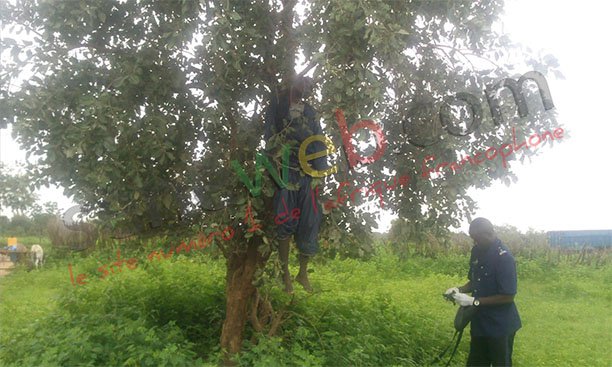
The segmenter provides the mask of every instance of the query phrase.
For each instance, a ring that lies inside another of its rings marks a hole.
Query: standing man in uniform
[[[462,306],[474,305],[477,309],[471,321],[471,340],[467,366],[511,366],[513,345],[515,333],[521,326],[521,321],[513,298],[517,292],[517,280],[515,260],[509,250],[497,237],[490,221],[484,218],[475,218],[470,225],[469,234],[476,244],[471,250],[470,265],[468,275],[469,281],[463,286],[448,289],[444,294],[453,294],[454,299]],[[467,293],[473,293],[470,297]]]
[[[316,111],[304,100],[310,95],[313,85],[312,79],[305,77],[295,77],[289,88],[278,93],[272,93],[270,104],[266,112],[265,121],[265,131],[266,149],[278,148],[280,144],[289,144],[291,148],[289,160],[289,183],[299,187],[295,189],[277,187],[274,197],[274,211],[277,228],[278,250],[283,273],[284,290],[288,293],[293,292],[291,277],[289,272],[288,263],[291,237],[294,237],[299,253],[298,257],[300,266],[299,272],[295,279],[308,291],[312,291],[308,276],[307,268],[310,257],[318,252],[318,235],[322,217],[322,210],[311,186],[313,178],[301,170],[299,159],[299,147],[304,140],[313,135],[323,135],[322,129],[316,117]],[[326,146],[321,141],[315,141],[306,147],[306,153],[310,154],[327,150]],[[309,162],[314,170],[324,170],[327,166],[325,157],[319,157]],[[290,214],[299,209],[299,216],[296,218]]]

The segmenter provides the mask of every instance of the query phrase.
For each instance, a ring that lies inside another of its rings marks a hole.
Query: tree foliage
[[[338,108],[344,109],[348,123],[370,117],[382,125],[390,145],[383,159],[369,166],[350,171],[343,156],[337,160],[342,172],[327,181],[329,190],[345,179],[361,184],[386,178],[385,172],[409,173],[413,178],[410,188],[388,199],[390,208],[414,223],[427,221],[443,227],[456,223],[464,211],[475,208],[465,191],[471,186],[486,187],[492,179],[513,177],[496,162],[435,180],[419,179],[421,160],[432,153],[444,161],[458,161],[463,153],[507,142],[512,122],[494,128],[488,115],[471,139],[443,134],[437,116],[427,116],[422,127],[411,119],[409,132],[442,136],[438,144],[422,149],[408,143],[402,124],[411,108],[432,102],[438,111],[443,97],[465,90],[481,97],[486,85],[510,74],[513,65],[497,62],[509,53],[510,41],[490,30],[502,7],[501,1],[465,2],[423,2],[377,1],[361,2],[315,1],[301,4],[304,14],[295,20],[295,29],[288,29],[283,20],[296,2],[236,1],[101,2],[93,4],[78,1],[50,2],[25,1],[19,7],[6,4],[3,21],[16,32],[26,30],[30,39],[3,38],[13,59],[3,66],[3,85],[28,69],[31,76],[15,90],[3,90],[3,118],[14,121],[18,138],[29,154],[36,155],[40,181],[57,183],[102,217],[141,226],[151,223],[150,212],[169,226],[186,217],[205,218],[207,209],[224,207],[234,212],[247,194],[227,164],[231,154],[250,162],[259,145],[260,113],[270,92],[276,89],[282,75],[289,74],[298,51],[314,64],[320,99],[313,101],[337,147],[342,145],[332,113]],[[548,119],[520,126],[522,136],[547,126]],[[355,208],[345,208],[339,221],[353,229]],[[543,72],[557,65],[548,57],[545,61],[529,60]],[[199,197],[199,208],[191,203],[194,193]],[[374,219],[360,211],[369,226]]]
[[[464,90],[482,98],[485,86],[510,74],[513,65],[501,63],[512,46],[507,38],[490,30],[502,8],[501,1],[461,2],[447,1],[424,2],[382,1],[360,2],[320,1],[300,3],[303,14],[295,19],[291,30],[283,20],[297,10],[294,2],[218,1],[52,2],[24,1],[17,6],[5,5],[3,20],[15,33],[25,30],[30,37],[4,37],[3,42],[12,57],[3,67],[3,85],[28,70],[30,77],[17,88],[3,91],[3,118],[14,121],[18,139],[29,154],[35,156],[39,181],[56,183],[103,218],[142,227],[159,219],[168,227],[185,218],[204,218],[210,209],[228,208],[224,220],[239,215],[247,194],[227,164],[231,155],[247,163],[252,161],[261,135],[261,114],[268,97],[295,62],[295,52],[301,52],[315,67],[319,98],[313,101],[337,147],[342,145],[332,112],[343,108],[349,124],[370,117],[382,125],[390,145],[383,159],[366,167],[350,171],[343,156],[337,159],[341,172],[326,181],[329,194],[343,179],[354,183],[354,187],[388,177],[389,172],[408,173],[413,179],[409,189],[388,197],[389,208],[414,223],[427,222],[446,227],[475,206],[466,193],[466,188],[487,186],[493,179],[514,177],[496,161],[434,180],[420,178],[422,159],[432,154],[447,162],[459,160],[463,154],[507,142],[511,125],[518,127],[520,136],[547,127],[550,119],[533,119],[531,125],[514,120],[494,127],[486,110],[483,125],[470,137],[455,137],[444,133],[436,115],[444,97]],[[373,225],[373,217],[353,205],[335,212],[337,226],[355,233],[359,224]],[[434,145],[422,149],[406,142],[409,137],[420,140],[437,136],[441,139]],[[544,72],[556,66],[554,59],[546,58],[547,63],[531,58],[529,64]],[[408,115],[432,102],[425,119]],[[410,137],[401,124],[407,120]],[[192,205],[196,195],[200,205]]]
[[[33,186],[31,178],[27,174],[15,172],[15,170],[10,170],[7,166],[0,162],[0,213],[3,208],[10,209],[14,214],[23,215],[32,211],[34,214],[40,211],[34,206],[38,196],[33,192]]]

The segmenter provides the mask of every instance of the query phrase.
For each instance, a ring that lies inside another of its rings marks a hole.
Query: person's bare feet
[[[313,292],[313,290],[309,282],[308,276],[307,273],[298,273],[298,274],[295,279],[295,280],[299,282],[307,292]]]

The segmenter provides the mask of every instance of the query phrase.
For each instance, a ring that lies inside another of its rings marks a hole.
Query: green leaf
[[[142,188],[144,186],[141,178],[140,175],[137,174],[134,178],[134,182],[137,188]]]
[[[168,209],[171,209],[172,197],[168,194],[164,194],[162,197],[162,202],[164,206]]]

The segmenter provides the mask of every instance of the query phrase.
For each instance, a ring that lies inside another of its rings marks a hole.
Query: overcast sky
[[[567,1],[520,0],[507,2],[503,23],[504,31],[510,34],[511,39],[535,49],[540,49],[557,57],[566,80],[557,80],[547,77],[559,121],[571,136],[559,144],[541,149],[542,153],[530,162],[512,167],[520,180],[509,187],[499,183],[487,189],[470,191],[481,207],[475,215],[490,218],[495,224],[510,224],[526,231],[529,227],[539,230],[612,229],[612,221],[609,212],[612,207],[612,197],[608,191],[611,185],[609,140],[612,135],[612,122],[607,111],[610,95],[606,87],[612,85],[612,78],[608,69],[610,63],[609,16],[612,6],[606,1]],[[0,161],[10,164],[25,160],[25,155],[11,138],[9,129],[0,129]],[[41,194],[45,201],[55,200],[64,211],[74,203],[64,197],[61,189],[42,189]],[[468,229],[465,223],[461,230]]]
[[[571,134],[569,138],[551,148],[546,147],[540,156],[522,165],[512,166],[520,180],[509,187],[499,183],[485,190],[471,190],[480,207],[476,215],[488,217],[496,224],[511,224],[525,231],[530,227],[541,230],[600,229],[612,229],[612,207],[610,163],[610,139],[612,135],[612,122],[607,108],[610,104],[609,88],[612,82],[609,69],[611,48],[609,15],[612,8],[610,1],[564,1],[508,1],[504,18],[504,30],[510,34],[511,39],[552,54],[557,57],[566,80],[557,80],[547,77],[558,117],[558,121]]]

